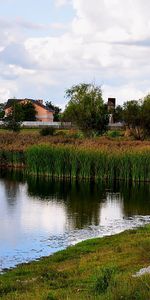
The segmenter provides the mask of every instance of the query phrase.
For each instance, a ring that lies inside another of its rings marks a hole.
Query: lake
[[[13,267],[20,263],[30,261],[53,253],[83,240],[95,237],[100,237],[113,234],[118,233],[126,229],[137,227],[150,222],[150,187],[149,183],[137,184],[128,184],[116,182],[111,183],[107,183],[78,182],[74,181],[70,182],[56,181],[45,179],[27,178],[21,173],[8,172],[0,171],[0,271]]]

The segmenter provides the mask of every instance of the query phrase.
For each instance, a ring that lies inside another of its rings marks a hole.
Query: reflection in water
[[[149,184],[136,184],[128,185],[117,182],[108,184],[102,183],[83,182],[79,183],[75,181],[71,182],[56,181],[32,178],[25,178],[22,174],[14,173],[1,174],[0,185],[0,268],[9,267],[13,266],[20,262],[27,261],[52,253],[69,245],[84,239],[111,234],[129,228],[149,222],[150,222],[150,188]]]

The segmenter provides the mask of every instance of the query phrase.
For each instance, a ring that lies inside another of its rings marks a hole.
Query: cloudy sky
[[[56,104],[64,108],[66,101],[64,94],[65,90],[74,84],[85,82],[94,82],[102,87],[104,99],[106,100],[108,96],[117,98],[117,103],[120,104],[130,99],[138,99],[150,92],[150,0],[103,0],[0,0],[0,102],[3,102],[10,97],[27,98],[51,100]]]

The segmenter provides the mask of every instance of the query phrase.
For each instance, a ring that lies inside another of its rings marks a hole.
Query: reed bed
[[[90,179],[95,180],[119,180],[117,179],[128,181],[150,181],[150,151],[146,149],[143,149],[139,151],[126,149],[121,151],[119,150],[113,151],[109,150],[109,151],[102,147],[99,149],[87,149],[77,148],[69,146],[40,145],[36,145],[28,148],[25,153],[25,159],[27,167],[27,171],[31,174],[38,176],[48,176],[62,178]]]
[[[4,150],[0,150],[0,167],[6,167],[10,166],[14,168],[17,167],[24,167],[25,165],[25,155],[23,151],[14,151]]]

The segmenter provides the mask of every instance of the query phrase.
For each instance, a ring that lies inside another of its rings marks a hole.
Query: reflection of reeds
[[[28,172],[34,174],[38,175],[42,175],[62,177],[72,177],[84,179],[107,179],[112,180],[116,179],[144,181],[150,180],[150,151],[142,149],[137,151],[136,149],[131,151],[127,149],[123,150],[124,149],[118,150],[116,149],[111,151],[102,147],[97,150],[92,148],[87,150],[86,149],[70,147],[71,146],[59,146],[39,145],[30,147],[26,152],[26,158],[27,168]]]

